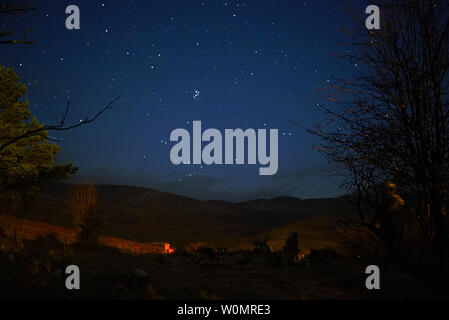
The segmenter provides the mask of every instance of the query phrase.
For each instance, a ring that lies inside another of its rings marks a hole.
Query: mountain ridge
[[[258,199],[237,203],[219,200],[213,200],[205,201],[143,187],[116,185],[96,185],[99,196],[98,214],[103,222],[101,233],[109,236],[144,242],[153,242],[164,241],[182,245],[194,242],[220,243],[230,238],[248,237],[266,232],[272,229],[290,225],[309,217],[318,217],[322,215],[339,215],[346,205],[342,198],[302,199],[287,196],[270,199]],[[42,188],[42,196],[31,208],[27,214],[27,218],[59,226],[73,228],[74,222],[67,208],[68,197],[72,184],[62,182],[58,182],[51,185],[47,185]]]

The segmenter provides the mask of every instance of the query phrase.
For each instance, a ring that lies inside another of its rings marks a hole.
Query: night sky
[[[334,170],[313,148],[319,141],[285,119],[290,119],[310,128],[324,119],[317,108],[303,93],[319,96],[318,88],[357,67],[344,65],[331,55],[339,53],[339,42],[344,38],[341,31],[350,20],[342,7],[346,6],[363,14],[368,2],[342,0],[280,1],[159,1],[141,0],[92,1],[73,0],[69,1],[27,1],[38,9],[19,18],[2,17],[2,30],[12,28],[16,29],[16,38],[21,38],[25,27],[35,30],[29,37],[37,43],[33,45],[1,45],[0,60],[3,65],[14,68],[23,83],[28,85],[28,99],[33,113],[41,123],[54,124],[64,111],[66,99],[70,96],[71,110],[68,123],[74,123],[96,111],[119,95],[121,99],[95,123],[64,133],[51,133],[63,148],[56,160],[61,163],[70,161],[81,169],[70,182],[89,181],[101,184],[121,184],[143,186],[202,199],[219,199],[235,201],[288,195],[302,198],[335,196],[341,194],[339,177],[328,177]],[[201,120],[203,129],[214,128],[220,129],[253,128],[279,129],[279,170],[275,176],[259,176],[259,165],[208,166],[204,165],[173,165],[170,160],[170,132],[178,127],[192,131],[192,120]],[[72,4],[78,5],[81,13],[81,30],[65,29],[65,7]]]

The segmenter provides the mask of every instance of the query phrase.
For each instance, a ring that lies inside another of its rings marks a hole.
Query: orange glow
[[[169,243],[165,243],[165,251],[163,251],[167,254],[169,254],[174,253],[174,249],[170,248],[170,244]]]

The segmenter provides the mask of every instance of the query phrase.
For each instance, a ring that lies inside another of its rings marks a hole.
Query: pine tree
[[[46,181],[66,179],[76,172],[77,168],[70,163],[62,165],[54,164],[55,156],[60,150],[59,146],[48,140],[48,131],[40,131],[38,135],[27,137],[19,140],[0,151],[0,195],[5,196],[16,203],[20,204],[19,208],[24,209],[37,194],[42,183]],[[29,103],[21,100],[22,96],[27,93],[27,87],[22,84],[13,69],[7,69],[0,64],[0,143],[11,139],[27,132],[44,126],[34,117],[29,109]]]

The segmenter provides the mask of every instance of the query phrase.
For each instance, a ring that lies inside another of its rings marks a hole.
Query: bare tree
[[[327,117],[327,124],[308,131],[322,138],[322,144],[319,149],[329,160],[339,163],[346,177],[345,186],[353,192],[352,199],[358,210],[360,219],[350,225],[354,228],[365,231],[382,244],[390,256],[408,256],[413,249],[425,258],[447,267],[449,263],[449,218],[448,214],[449,166],[449,83],[448,79],[449,61],[449,2],[441,0],[391,0],[381,2],[381,30],[365,30],[362,16],[358,23],[357,32],[351,34],[349,53],[340,56],[347,59],[351,66],[357,66],[358,73],[349,79],[336,79],[325,93],[326,102],[314,101]],[[411,238],[412,244],[406,245]]]
[[[35,10],[36,8],[27,5],[21,4],[17,4],[17,1],[0,0],[0,15],[9,15],[20,16],[28,12]],[[23,39],[21,40],[14,39],[4,40],[2,38],[15,34],[14,30],[7,30],[0,33],[0,44],[34,44],[34,41],[28,40],[28,36],[31,31],[29,28],[25,28]]]
[[[78,123],[70,125],[66,124],[67,117],[70,109],[70,101],[67,100],[65,111],[62,117],[57,124],[49,125],[43,125],[36,129],[24,131],[22,134],[11,137],[0,137],[0,151],[13,144],[25,138],[36,136],[41,136],[51,140],[44,132],[49,131],[65,131],[89,124],[94,121],[99,117],[107,110],[111,109],[114,102],[115,102],[120,98],[117,97],[91,117],[86,117]],[[0,0],[0,15],[9,15],[20,16],[31,11],[35,10],[37,9],[24,3],[18,4],[18,1],[4,0]],[[36,42],[27,40],[28,34],[32,31],[26,27],[23,40],[1,40],[1,38],[14,34],[14,30],[7,30],[3,32],[0,32],[0,44],[33,44]]]
[[[27,129],[22,133],[16,136],[8,137],[10,136],[0,137],[0,151],[13,144],[23,139],[34,136],[38,136],[42,135],[46,131],[66,131],[89,124],[93,122],[99,118],[102,114],[108,110],[112,109],[112,105],[120,98],[116,96],[116,98],[109,102],[106,106],[101,109],[91,117],[86,117],[77,123],[68,125],[66,124],[68,115],[70,110],[70,102],[71,101],[67,100],[66,107],[64,113],[59,121],[59,123],[51,125],[43,125],[38,128],[34,129]],[[48,139],[47,135],[44,137]]]
[[[81,243],[90,244],[95,244],[98,239],[98,232],[99,222],[97,212],[98,196],[96,188],[94,185],[74,185],[70,193],[68,203],[68,208],[75,221],[78,232],[78,239]]]

